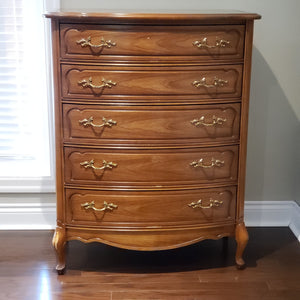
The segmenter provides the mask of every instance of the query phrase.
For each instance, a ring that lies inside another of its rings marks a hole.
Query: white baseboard
[[[278,226],[280,227],[289,226],[294,205],[298,205],[293,201],[245,201],[245,222],[246,226],[254,227],[274,227]]]
[[[56,221],[56,203],[0,203],[0,230],[39,230],[54,229]]]
[[[251,227],[290,227],[291,230],[300,242],[300,208],[295,201],[245,201],[245,222],[246,226]]]
[[[37,230],[54,229],[56,221],[56,207],[55,203],[0,203],[0,230]],[[285,227],[289,226],[290,228],[300,242],[300,207],[293,201],[247,201],[245,204],[245,222],[247,227],[268,227],[272,226]]]
[[[296,203],[294,201],[292,209],[291,221],[289,225],[289,226],[291,230],[297,238],[300,243],[300,206]]]

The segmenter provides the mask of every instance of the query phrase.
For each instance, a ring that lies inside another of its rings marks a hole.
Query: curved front
[[[238,146],[225,146],[221,147],[201,148],[168,150],[133,150],[78,148],[65,147],[65,183],[69,185],[86,185],[98,187],[111,186],[119,187],[124,186],[131,187],[138,186],[155,187],[200,184],[235,183],[237,178]],[[106,167],[105,163],[112,164]]]
[[[177,248],[193,244],[205,239],[212,239],[216,240],[228,236],[234,236],[235,225],[233,223],[216,226],[205,227],[203,226],[194,227],[192,226],[183,228],[183,227],[160,228],[128,229],[124,228],[116,229],[99,229],[67,227],[67,240],[78,240],[86,243],[95,242],[99,242],[113,246],[126,249],[147,251],[164,250]]]

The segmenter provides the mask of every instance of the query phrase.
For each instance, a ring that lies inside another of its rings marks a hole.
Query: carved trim
[[[187,226],[183,228],[174,227],[158,229],[145,228],[137,228],[133,229],[129,228],[82,228],[70,227],[67,231],[67,240],[78,240],[85,243],[98,242],[121,248],[135,250],[163,250],[177,248],[189,245],[207,239],[217,240],[227,236],[234,236],[235,232],[235,224],[231,222],[223,225],[217,224],[206,226]],[[168,238],[168,242],[163,245],[159,242],[157,247],[155,241],[151,241],[151,237],[157,236],[158,233],[165,234]],[[118,238],[121,235],[135,236],[134,240],[129,239],[129,244],[126,239],[120,242]],[[147,236],[149,237],[148,244],[144,242],[147,241]],[[178,241],[178,236],[180,236],[180,241]],[[185,235],[189,232],[188,236]]]
[[[199,242],[203,240],[210,239],[217,240],[227,236],[233,236],[233,234],[229,232],[225,232],[221,234],[210,234],[204,235],[200,237],[189,241],[171,245],[159,247],[147,246],[132,246],[109,241],[101,238],[91,238],[87,239],[77,236],[71,236],[66,240],[78,240],[84,243],[88,243],[97,242],[102,243],[120,248],[134,250],[165,250],[178,248],[189,245]]]

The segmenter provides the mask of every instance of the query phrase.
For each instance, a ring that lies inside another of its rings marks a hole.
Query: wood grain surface
[[[134,26],[106,25],[62,24],[60,29],[61,35],[61,57],[65,59],[80,59],[102,61],[102,60],[113,59],[122,61],[135,60],[143,60],[146,55],[148,60],[170,60],[174,56],[186,56],[186,59],[190,60],[189,56],[196,56],[194,59],[199,61],[233,59],[241,59],[243,56],[244,34],[244,26],[190,26],[186,27],[178,26]],[[201,41],[206,38],[208,47],[198,47],[193,44],[196,41]],[[215,44],[221,40],[229,42],[225,47],[219,47]],[[86,40],[90,37],[90,45],[83,46],[77,41]],[[105,46],[101,47],[103,43],[102,38],[105,42],[110,41],[116,45]]]
[[[142,191],[134,192],[103,191],[72,189],[66,189],[66,195],[67,203],[66,212],[68,224],[97,226],[124,227],[148,227],[157,228],[161,226],[177,226],[204,224],[208,225],[213,223],[228,222],[233,221],[235,217],[236,193],[236,188],[233,186],[221,188],[181,191],[158,191],[146,192]],[[108,203],[112,203],[117,206],[114,210],[96,211],[82,207],[84,203],[95,202],[95,208],[102,209],[104,201]],[[205,208],[198,207],[194,207],[190,204],[198,203],[199,199]],[[210,208],[211,200],[213,205]]]
[[[147,25],[151,24],[158,25],[172,24],[185,25],[195,24],[200,25],[208,24],[212,25],[219,24],[244,24],[248,20],[260,19],[261,15],[254,13],[249,13],[237,10],[187,10],[183,9],[177,10],[172,9],[164,10],[153,9],[145,11],[128,9],[118,10],[102,10],[101,12],[89,11],[86,10],[74,12],[64,11],[57,11],[45,13],[44,16],[48,18],[52,18],[54,20],[58,20],[64,23],[68,22],[77,23],[96,23],[100,22],[104,24],[120,24],[125,25],[130,24]]]
[[[299,243],[288,227],[266,227],[254,228],[249,228],[250,241],[245,251],[248,268],[243,271],[237,270],[234,264],[235,246],[234,240],[206,240],[196,244],[174,250],[156,251],[145,252],[120,249],[98,243],[84,244],[78,241],[69,241],[67,247],[67,268],[65,276],[58,276],[54,270],[55,256],[50,244],[53,231],[0,231],[0,240],[1,263],[0,274],[0,298],[8,300],[37,300],[44,299],[59,300],[63,299],[122,300],[148,300],[152,299],[175,300],[201,300],[205,299],[214,300],[262,299],[271,300],[298,300],[300,291],[299,281],[300,271],[300,250]]]
[[[114,185],[129,186],[142,185],[150,187],[154,186],[173,185],[175,186],[194,183],[203,184],[208,183],[235,182],[237,178],[238,146],[228,146],[224,147],[189,149],[184,150],[180,149],[176,151],[172,150],[124,150],[112,149],[108,150],[102,149],[76,148],[65,147],[65,182],[69,184],[82,184],[102,186],[105,185]],[[89,162],[94,159],[94,165],[97,169],[103,167],[103,161],[116,163],[117,166],[110,168],[99,170],[84,167],[81,163],[85,162]],[[195,167],[190,164],[198,161],[203,158],[203,164],[208,168],[200,167]],[[218,166],[214,165],[215,160],[223,161],[222,165]]]
[[[181,143],[185,139],[187,144],[192,143],[214,143],[237,142],[239,138],[240,106],[239,102],[234,104],[223,104],[191,106],[155,106],[157,107],[141,106],[116,106],[76,105],[67,104],[63,105],[64,138],[65,142],[101,145],[105,143],[120,144],[122,143],[135,145],[140,144],[164,144]],[[89,125],[84,125],[82,121],[88,119],[93,118],[93,125],[100,126],[109,120],[116,122],[116,124],[110,126],[96,127]],[[104,117],[106,121],[102,121]]]
[[[118,67],[93,66],[69,65],[62,65],[62,96],[65,98],[76,98],[101,99],[102,95],[163,95],[195,95],[203,99],[210,98],[239,98],[241,95],[242,69],[241,65],[190,67],[160,67],[147,69],[146,67],[140,68],[126,67],[122,68]],[[114,82],[116,84],[110,87],[94,88],[87,86],[83,86],[80,82],[91,79],[92,84],[98,87],[103,84],[102,80]],[[197,88],[192,83],[196,81],[201,81],[204,77],[209,87],[201,86]],[[223,86],[214,86],[214,82],[215,78],[226,81]]]

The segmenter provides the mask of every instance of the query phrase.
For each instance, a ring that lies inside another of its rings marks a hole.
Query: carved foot
[[[60,275],[64,275],[65,271],[65,266],[63,269],[59,269],[59,267],[57,264],[56,271],[57,269],[57,274]]]
[[[244,251],[246,246],[249,239],[248,233],[245,226],[244,222],[237,224],[235,233],[235,237],[237,244],[236,257],[235,255],[236,264],[237,268],[241,270],[245,268],[245,263],[242,257]]]
[[[53,237],[52,243],[56,253],[57,259],[57,264],[56,268],[58,275],[63,275],[65,270],[65,247],[66,243],[65,236],[65,229],[61,227],[57,226]]]

